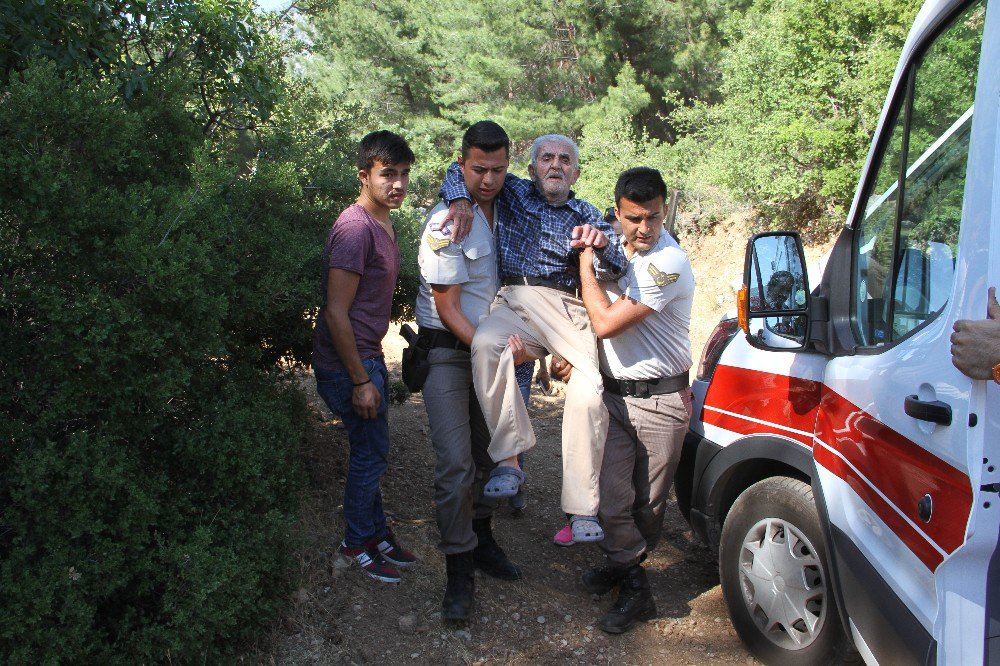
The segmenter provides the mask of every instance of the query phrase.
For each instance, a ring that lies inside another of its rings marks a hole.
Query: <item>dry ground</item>
[[[713,664],[754,663],[732,629],[718,584],[717,564],[709,550],[695,540],[673,501],[668,506],[664,540],[646,563],[659,611],[656,619],[620,636],[608,636],[596,628],[596,620],[611,600],[592,598],[578,585],[581,572],[601,559],[594,546],[555,547],[550,539],[564,521],[559,505],[561,395],[545,396],[535,386],[530,409],[539,444],[528,456],[528,506],[520,517],[504,507],[494,519],[494,532],[513,560],[522,565],[525,579],[511,584],[477,573],[475,619],[464,630],[443,626],[439,610],[445,582],[444,557],[435,549],[438,537],[433,508],[433,457],[422,400],[419,394],[390,409],[392,452],[383,485],[384,501],[398,537],[421,558],[418,566],[405,572],[400,586],[373,583],[334,554],[343,532],[341,505],[347,458],[346,434],[316,398],[310,378],[302,378],[314,408],[305,453],[311,491],[305,499],[300,529],[303,545],[298,555],[298,590],[289,600],[285,617],[263,641],[256,659],[276,664],[601,664]],[[734,306],[731,283],[739,277],[748,221],[738,220],[702,237],[687,236],[681,240],[692,256],[698,287],[692,321],[692,346],[697,364],[702,345],[722,313]],[[387,362],[396,378],[402,342],[393,328],[386,342]]]

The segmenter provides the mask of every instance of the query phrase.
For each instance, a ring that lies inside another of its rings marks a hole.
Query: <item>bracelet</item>
[[[353,383],[353,387],[356,388],[372,382],[371,378],[370,378],[365,381],[360,383]]]

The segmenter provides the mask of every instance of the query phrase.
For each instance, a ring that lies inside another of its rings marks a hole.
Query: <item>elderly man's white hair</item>
[[[558,142],[570,147],[573,155],[574,161],[578,166],[579,162],[579,149],[576,143],[572,139],[567,136],[559,134],[550,134],[537,137],[530,148],[530,160],[531,164],[536,164],[539,151],[542,144],[550,142]]]

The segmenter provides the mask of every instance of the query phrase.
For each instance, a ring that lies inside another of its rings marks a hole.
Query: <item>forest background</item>
[[[0,524],[0,661],[5,663],[215,661],[275,615],[292,581],[287,564],[303,477],[296,452],[304,427],[304,402],[291,377],[308,362],[311,323],[320,299],[319,256],[329,223],[357,195],[352,153],[358,137],[385,127],[404,134],[417,154],[410,196],[395,220],[404,257],[395,312],[408,315],[416,292],[416,243],[420,224],[466,125],[488,117],[502,124],[514,140],[513,171],[525,175],[527,147],[535,136],[556,131],[579,139],[582,171],[576,194],[604,209],[619,171],[641,163],[658,168],[679,192],[683,223],[701,231],[735,213],[755,215],[761,226],[792,228],[821,237],[842,222],[905,35],[920,3],[914,0],[523,0],[302,0],[278,11],[260,11],[248,0],[0,0]]]

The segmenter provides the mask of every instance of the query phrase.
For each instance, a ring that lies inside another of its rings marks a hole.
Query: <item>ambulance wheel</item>
[[[823,664],[842,663],[851,650],[841,622],[828,573],[825,548],[811,488],[804,482],[786,477],[772,477],[752,485],[738,497],[725,519],[720,542],[720,574],[722,589],[735,629],[755,657],[768,664]]]

